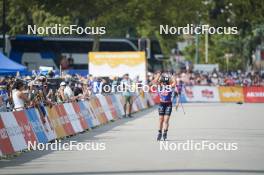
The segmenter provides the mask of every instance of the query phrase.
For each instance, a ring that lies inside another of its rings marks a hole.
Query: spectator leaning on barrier
[[[18,74],[17,76],[0,77],[0,111],[9,111],[14,109],[14,98],[16,102],[15,106],[18,107],[25,106],[27,101],[23,97],[30,99],[27,105],[32,106],[36,106],[42,103],[45,105],[51,105],[56,103],[60,103],[78,100],[87,99],[91,96],[98,93],[108,93],[111,88],[113,93],[119,91],[118,87],[121,83],[129,85],[133,88],[137,82],[142,82],[136,77],[134,84],[127,74],[122,77],[94,77],[90,75],[83,77],[79,75],[71,75],[64,73],[60,76],[56,75],[50,71],[47,76],[35,74],[34,72],[32,76],[22,76]],[[194,71],[190,70],[186,71],[182,71],[176,74],[176,78],[181,79],[186,86],[204,85],[205,86],[239,86],[243,87],[254,86],[264,86],[264,74],[260,72],[256,72],[252,71],[248,72],[243,72],[239,70],[235,71],[223,72],[214,70],[213,72]],[[124,108],[126,108],[128,104],[129,106],[128,112],[125,113],[130,113],[132,106],[132,95],[128,88],[122,93],[126,102]],[[20,90],[13,90],[18,81],[25,82],[24,90],[16,92]],[[154,74],[148,71],[147,78],[148,85],[151,85],[154,78]],[[22,99],[16,97],[19,94],[23,96]],[[62,80],[61,86],[58,85]],[[15,97],[12,97],[13,92]],[[24,96],[20,94],[23,92]],[[108,86],[112,86],[109,89]]]
[[[91,94],[91,92],[88,86],[89,85],[88,81],[84,81],[83,83],[82,90],[82,98],[85,99],[89,99],[89,97]]]
[[[61,82],[60,85],[60,86],[57,93],[57,102],[60,103],[65,102],[67,100],[64,94],[65,86],[66,88],[66,83],[65,82]]]
[[[83,87],[82,89],[83,85],[79,82],[75,83],[73,90],[74,94],[74,96],[77,98],[82,98],[83,94]]]
[[[219,84],[218,77],[217,73],[213,73],[212,78],[211,76],[212,85],[213,85],[215,86]]]
[[[74,96],[74,92],[72,90],[71,85],[73,85],[68,83],[70,82],[67,82],[65,87],[64,90],[64,94],[66,101],[68,101],[72,100],[72,99]]]
[[[102,91],[102,93],[110,93],[111,92],[111,88],[108,87],[111,85],[109,81],[108,81],[104,78],[103,78],[100,84],[100,87]]]
[[[47,98],[47,102],[50,104],[54,104],[57,100],[56,98],[56,94],[53,89],[49,89],[49,91],[46,97]]]
[[[100,87],[101,83],[100,84],[100,79],[96,77],[92,77],[90,82],[89,85],[90,83],[90,88],[93,94],[97,94],[100,93],[100,89],[101,91]]]
[[[14,110],[19,111],[24,109],[26,105],[27,102],[31,102],[30,101],[26,95],[25,95],[23,91],[25,90],[24,88],[25,86],[23,82],[21,81],[17,81],[14,86],[15,90],[14,88],[12,95],[14,106]]]

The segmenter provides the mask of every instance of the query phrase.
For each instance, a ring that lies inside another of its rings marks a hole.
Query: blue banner
[[[110,95],[111,99],[116,110],[118,114],[119,118],[122,118],[122,113],[120,109],[117,101],[118,99],[117,100],[115,95]]]
[[[88,109],[86,107],[84,103],[85,102],[79,101],[78,103],[80,107],[80,110],[85,119],[89,126],[90,127],[94,127],[92,120],[92,118],[90,114]]]
[[[34,132],[37,137],[39,143],[47,143],[48,141],[48,139],[44,131],[43,125],[41,125],[41,122],[36,112],[36,109],[32,108],[25,110],[25,114],[27,115],[28,119],[30,122],[32,126]]]

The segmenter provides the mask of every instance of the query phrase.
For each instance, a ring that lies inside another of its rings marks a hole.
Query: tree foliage
[[[259,39],[262,35],[257,36],[254,32],[263,30],[264,8],[263,0],[243,0],[239,1],[235,0],[163,0],[130,0],[126,1],[118,0],[58,0],[7,0],[7,31],[9,35],[26,34],[27,24],[35,24],[41,26],[49,26],[58,23],[64,25],[75,24],[81,26],[105,26],[107,30],[106,37],[125,37],[128,33],[133,37],[144,37],[155,38],[159,40],[165,54],[169,54],[172,47],[175,47],[176,42],[182,39],[182,36],[172,35],[159,35],[159,25],[163,24],[167,24],[171,26],[186,26],[186,24],[209,24],[213,26],[237,26],[239,29],[239,35],[235,36],[210,36],[209,56],[211,61],[220,61],[226,51],[234,53],[236,59],[244,60],[248,60],[253,49]],[[194,58],[193,45],[185,51],[186,58]],[[0,0],[0,10],[2,13],[2,4],[3,0]],[[203,46],[200,49],[201,57],[203,53]],[[203,42],[203,36],[201,36],[201,42]]]

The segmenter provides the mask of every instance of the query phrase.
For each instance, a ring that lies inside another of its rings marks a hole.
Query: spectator
[[[130,90],[130,88],[132,85],[132,81],[129,77],[129,74],[125,74],[121,82],[121,84],[123,88],[123,94],[125,102],[124,105],[124,109],[125,113],[124,117],[126,117],[127,111],[127,104],[129,105],[128,108],[129,108],[128,111],[128,117],[132,117],[131,113],[132,109],[132,94]]]
[[[7,81],[6,83],[5,78],[1,77],[3,78],[0,77],[0,111],[3,112],[7,111],[8,96]]]
[[[74,96],[74,92],[73,92],[71,87],[70,86],[68,81],[66,84],[65,82],[66,85],[64,89],[64,93],[65,99],[66,101],[70,101]]]
[[[57,93],[56,94],[57,98],[57,102],[60,103],[65,102],[67,100],[64,94],[64,91],[66,87],[66,83],[65,82],[61,82],[60,84],[60,88],[59,88]]]
[[[0,111],[14,110],[12,109],[20,110],[26,106],[26,104],[30,106],[39,106],[40,104],[49,105],[71,101],[85,99],[89,99],[89,97],[97,93],[106,93],[103,87],[110,85],[114,93],[117,89],[117,85],[123,84],[126,87],[135,85],[127,74],[122,77],[103,77],[94,77],[91,75],[84,77],[77,75],[72,76],[64,73],[60,77],[53,72],[48,72],[47,77],[43,76],[39,76],[36,72],[31,76],[24,76],[18,75],[15,77],[10,76],[6,77],[0,77]],[[184,71],[176,74],[175,77],[183,81],[186,86],[200,85],[219,86],[264,86],[264,74],[261,75],[260,72],[246,72],[238,71],[226,73],[214,70],[212,73],[200,72]],[[131,90],[126,88],[123,93],[126,102],[124,108],[130,107],[126,113],[131,114],[132,100],[132,94]],[[148,71],[147,78],[148,83],[150,86],[154,76],[154,74]],[[137,76],[134,82],[141,82]],[[22,84],[24,83],[28,86]]]
[[[76,83],[73,89],[74,96],[81,96],[83,93],[82,84],[80,83]]]
[[[12,96],[14,104],[14,109],[17,111],[23,110],[25,108],[26,104],[26,103],[30,101],[26,95],[25,95],[23,91],[25,90],[24,87],[24,85],[22,81],[17,81],[15,84],[15,89],[13,91]]]
[[[88,81],[87,81],[83,83],[82,90],[82,98],[84,99],[88,99],[89,97],[90,95],[91,97],[91,92],[88,86],[89,85]]]

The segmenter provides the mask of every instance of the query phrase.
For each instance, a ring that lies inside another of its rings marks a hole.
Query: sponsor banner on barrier
[[[89,101],[89,106],[92,108],[90,108],[92,112],[92,114],[96,117],[100,124],[104,123],[103,122],[102,118],[99,112],[99,108],[98,108],[96,103],[95,98],[91,98]]]
[[[243,88],[244,94],[245,103],[246,102],[251,102],[255,103],[264,102],[264,87],[245,87]]]
[[[100,104],[106,116],[108,121],[113,120],[113,118],[111,112],[111,111],[107,102],[105,98],[106,97],[100,94],[97,94],[96,96],[99,101]]]
[[[10,112],[4,112],[0,113],[0,156],[10,154],[26,149],[29,142],[46,143],[51,140],[58,138],[64,137],[73,133],[77,133],[82,131],[90,126],[91,127],[106,123],[111,119],[120,117],[124,114],[123,105],[121,101],[122,97],[120,94],[114,94],[112,95],[95,97],[88,101],[81,101],[77,103],[68,103],[56,105],[49,107],[40,106],[37,108],[33,108],[22,111]],[[137,110],[144,109],[150,105],[154,105],[154,102],[148,94],[144,94],[144,96],[139,96],[136,106]]]
[[[23,135],[26,142],[27,143],[32,142],[30,143],[38,142],[37,138],[34,132],[30,122],[29,121],[25,113],[25,111],[16,111],[12,113],[15,115],[14,116],[17,121],[17,122],[21,129]]]
[[[50,109],[50,107],[46,107],[46,111],[48,112],[48,116],[52,126],[54,129],[58,138],[64,137],[67,136],[67,135],[61,122],[58,114],[57,113],[55,106],[51,107]]]
[[[65,110],[63,104],[57,104],[59,105],[55,105],[54,107],[58,115],[59,122],[61,123],[67,136],[70,135],[71,135],[75,134],[75,130],[74,130],[71,122],[66,111]]]
[[[103,108],[100,103],[99,99],[96,97],[94,98],[94,102],[98,111],[100,117],[102,122],[101,124],[105,124],[109,121],[108,120]]]
[[[187,102],[218,102],[220,101],[218,89],[217,87],[205,86],[188,86],[183,90],[186,92],[184,92]]]
[[[88,124],[85,119],[81,112],[81,110],[79,104],[76,102],[74,102],[71,104],[73,108],[76,113],[76,114],[79,119],[81,125],[84,130],[88,129],[89,128]]]
[[[81,125],[79,118],[79,117],[74,110],[71,104],[72,103],[64,103],[63,105],[69,119],[74,130],[74,133],[78,133],[83,131],[84,130]]]
[[[41,115],[40,115],[38,110],[36,109],[34,109],[37,116],[39,120],[40,121],[44,121],[42,122],[41,123],[44,129],[45,134],[48,140],[48,141],[55,140],[53,139],[57,138],[57,136],[53,127],[51,124],[51,120],[50,122],[48,115],[46,117],[42,118],[41,119]],[[46,112],[47,114],[47,111]]]
[[[40,121],[36,113],[36,112],[35,108],[32,108],[25,110],[26,115],[28,118],[28,119],[30,122],[34,132],[37,137],[39,143],[47,143],[48,141],[48,139],[44,131],[44,128],[42,124],[42,121]]]
[[[112,104],[117,116],[117,118],[121,118],[122,117],[122,113],[120,109],[119,110],[119,106],[116,98],[115,95],[110,95],[109,97],[111,98]]]
[[[133,99],[133,103],[136,105],[139,110],[142,110],[144,108],[143,105],[143,104],[140,98],[140,94],[136,94],[132,99]]]
[[[243,88],[241,87],[237,87],[227,86],[225,87],[221,87],[217,88],[219,89],[219,94],[221,102],[242,102],[244,101]]]
[[[86,121],[90,129],[91,128],[95,126],[93,123],[93,120],[89,111],[87,107],[88,106],[86,106],[84,101],[79,101],[78,104],[80,108],[80,112]]]
[[[123,103],[121,94],[117,94],[113,95],[115,96],[117,104],[118,104],[119,108],[120,111],[122,116],[125,114],[124,108],[124,104]]]
[[[145,97],[145,93],[140,93],[140,98],[141,96],[140,100],[141,99],[143,105],[143,109],[146,109],[148,107],[147,103],[147,99]]]
[[[118,115],[116,109],[114,105],[114,102],[111,97],[113,95],[108,95],[106,96],[105,97],[107,102],[109,106],[109,108],[114,119],[118,119]]]
[[[138,94],[138,96],[140,107],[139,109],[141,110],[147,108],[147,99],[145,98],[145,94],[141,92],[141,93]]]
[[[22,130],[12,112],[4,112],[2,113],[1,114],[1,118],[11,142],[13,148],[15,152],[18,151],[20,151],[27,148],[27,144],[24,137]]]
[[[95,126],[101,125],[100,124],[100,122],[97,115],[96,115],[90,102],[91,101],[87,102],[87,101],[83,104],[85,104],[92,118],[93,124]]]
[[[138,101],[135,99],[135,96],[131,96],[132,110],[131,112],[136,112],[140,110],[140,108],[138,107],[136,102]],[[127,104],[127,107],[126,105],[127,108],[127,112],[129,109],[129,104]],[[137,99],[141,100],[139,98],[139,97]],[[125,102],[125,97],[124,100]]]
[[[145,93],[145,97],[147,100],[150,106],[154,106],[155,104],[154,100],[153,99],[150,94],[151,93]]]
[[[0,118],[0,149],[2,153],[3,154],[5,155],[14,153],[16,151],[13,148],[12,143],[11,145],[11,141],[9,137],[6,129],[2,120],[1,115]]]

